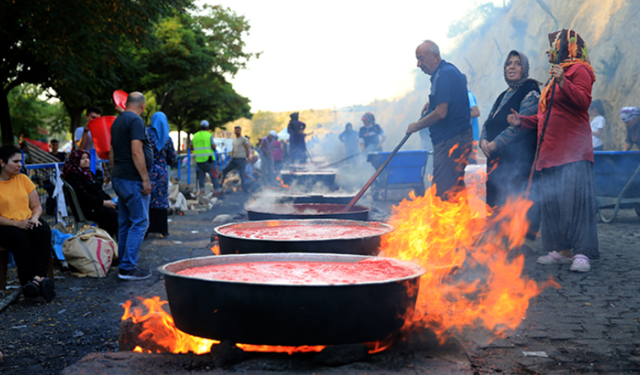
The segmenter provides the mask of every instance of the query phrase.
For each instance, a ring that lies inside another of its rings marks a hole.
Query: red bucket
[[[108,159],[109,155],[111,138],[110,130],[112,125],[116,118],[115,116],[103,116],[91,120],[88,124],[89,130],[91,133],[95,148],[100,159]]]
[[[124,110],[126,109],[126,103],[128,96],[128,94],[122,90],[115,90],[113,93],[113,100],[116,106]]]

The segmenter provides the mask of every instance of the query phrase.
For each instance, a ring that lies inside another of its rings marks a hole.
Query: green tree
[[[155,23],[166,15],[182,11],[192,4],[190,0],[23,0],[0,2],[0,80],[3,86],[0,95],[0,121],[3,143],[13,143],[13,132],[7,96],[12,89],[24,83],[30,83],[53,89],[65,104],[71,119],[72,129],[80,124],[82,110],[106,93],[119,86],[121,74],[135,69],[131,53],[133,48],[152,47],[155,41],[153,33]]]
[[[210,124],[211,129],[221,127],[225,124],[242,117],[251,118],[249,100],[235,92],[231,84],[220,75],[215,73],[208,74],[177,83],[171,101],[165,103],[161,109],[172,123],[176,126],[178,131],[185,131],[189,133],[195,133],[199,128],[200,122],[206,119]]]
[[[244,68],[250,59],[258,57],[259,54],[246,52],[242,36],[249,31],[250,27],[244,16],[238,16],[232,10],[219,6],[206,5],[201,9],[195,9],[194,15],[187,13],[176,14],[161,21],[155,35],[160,42],[154,49],[142,50],[137,59],[139,65],[146,69],[147,73],[141,80],[146,90],[155,90],[160,107],[166,107],[171,100],[179,87],[184,88],[184,82],[194,77],[204,77],[211,72],[220,75],[234,75],[240,69]]]
[[[59,102],[53,104],[38,98],[43,95],[43,89],[33,85],[24,84],[14,88],[10,91],[7,99],[11,110],[11,114],[13,125],[13,129],[16,135],[34,139],[41,138],[47,133],[62,133],[68,122],[68,118],[62,106]]]

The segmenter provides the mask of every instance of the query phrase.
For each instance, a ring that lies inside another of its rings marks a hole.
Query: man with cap
[[[271,130],[268,136],[264,137],[261,141],[260,148],[260,155],[262,162],[262,175],[264,182],[265,186],[274,185],[275,183],[275,168],[273,156],[274,142],[278,134],[273,130]]]
[[[640,108],[636,107],[623,107],[620,114],[621,119],[625,124],[627,132],[627,136],[625,142],[624,151],[629,151],[635,145],[640,151]]]
[[[306,151],[305,138],[306,134],[304,132],[306,125],[305,123],[299,121],[299,116],[298,111],[290,115],[291,120],[288,125],[288,132],[290,135],[289,145],[290,143],[289,149],[290,157],[293,162],[306,163],[307,157]]]
[[[217,174],[215,170],[216,148],[213,135],[209,130],[209,124],[207,120],[202,120],[200,126],[201,126],[201,130],[194,134],[191,146],[196,160],[198,175],[198,182],[200,194],[203,194],[205,190],[205,174],[209,174],[215,190],[216,196],[220,196],[220,185],[217,178]]]
[[[359,129],[359,133],[360,143],[363,151],[368,152],[382,151],[382,144],[386,138],[386,135],[380,125],[376,124],[374,115],[370,112],[368,112],[363,115],[362,120],[364,126]]]

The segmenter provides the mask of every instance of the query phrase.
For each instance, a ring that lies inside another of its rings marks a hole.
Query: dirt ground
[[[559,290],[547,288],[532,304],[521,326],[508,337],[487,343],[487,335],[471,334],[458,337],[452,344],[454,349],[441,350],[419,340],[410,345],[403,345],[346,366],[330,368],[314,365],[310,355],[265,355],[251,354],[248,360],[215,373],[239,372],[250,373],[329,373],[333,374],[398,373],[406,374],[430,372],[435,373],[487,374],[491,373],[554,374],[576,373],[631,374],[640,371],[639,297],[640,277],[640,220],[632,210],[624,210],[613,224],[599,223],[601,260],[593,262],[593,270],[586,274],[570,273],[567,266],[540,266],[535,263],[536,255],[526,259],[525,272],[539,282],[551,276],[563,287]],[[196,373],[214,371],[209,363],[189,356],[143,355],[118,352],[118,331],[125,301],[139,297],[159,296],[166,299],[163,279],[156,270],[149,280],[135,282],[120,281],[114,269],[105,279],[79,278],[56,271],[57,298],[47,305],[43,300],[18,300],[0,313],[0,349],[4,355],[0,373],[13,374],[50,374],[129,373]],[[213,217],[225,213],[242,220],[246,195],[238,193],[225,196],[221,205],[208,212],[193,216],[171,216],[170,237],[145,239],[140,255],[140,267],[152,269],[174,260],[211,255],[209,247]],[[375,202],[374,221],[388,218],[390,206],[398,201]],[[543,351],[547,357],[523,356],[525,351]]]

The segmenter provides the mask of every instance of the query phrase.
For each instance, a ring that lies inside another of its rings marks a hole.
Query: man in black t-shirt
[[[146,103],[144,95],[138,92],[131,92],[128,97],[126,104],[126,109],[114,122],[111,128],[111,142],[110,159],[113,169],[112,176],[113,186],[118,197],[119,219],[118,247],[120,255],[119,278],[126,280],[141,280],[151,277],[150,271],[137,268],[138,253],[149,223],[149,208],[151,188],[148,172],[152,166],[153,158],[153,152],[148,141],[143,120],[140,116],[144,111]]]

